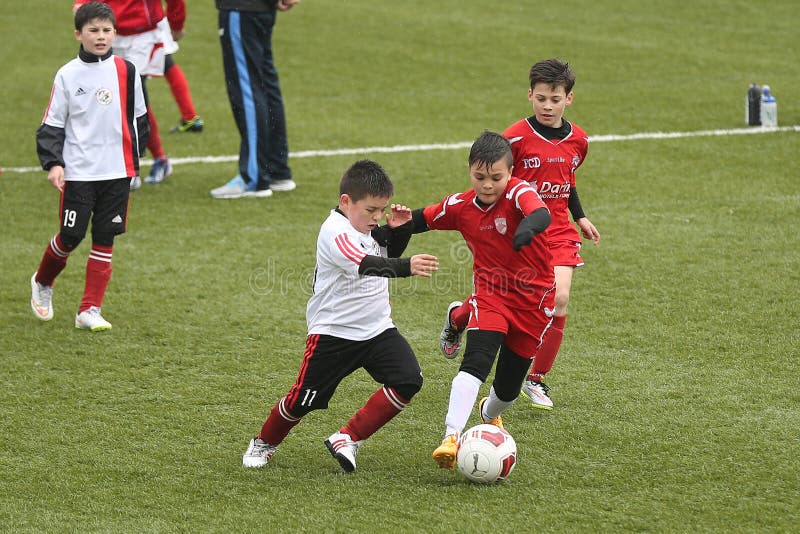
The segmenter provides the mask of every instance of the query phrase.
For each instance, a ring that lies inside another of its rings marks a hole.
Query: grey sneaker
[[[108,330],[112,328],[112,325],[102,317],[100,307],[93,306],[77,314],[75,320],[75,327],[79,329],[85,329],[94,332]]]
[[[260,198],[266,198],[272,196],[272,189],[258,190],[253,186],[245,182],[241,175],[237,175],[226,184],[212,190],[210,194],[213,198],[224,199],[233,199],[249,197]]]
[[[523,384],[521,390],[531,401],[534,407],[545,410],[552,410],[554,405],[549,395],[549,389],[547,385],[541,381],[528,379]]]
[[[449,359],[453,359],[460,353],[462,345],[461,339],[465,330],[459,331],[452,327],[450,319],[450,315],[453,309],[460,307],[463,303],[460,301],[453,301],[448,307],[443,328],[440,334],[440,349],[443,355]]]
[[[295,190],[297,186],[295,182],[291,179],[286,179],[282,180],[272,180],[270,184],[270,189],[274,191],[282,192]]]
[[[41,284],[36,281],[36,277],[37,273],[34,273],[31,279],[31,307],[36,317],[43,321],[47,321],[51,320],[53,316],[52,297],[52,286],[48,286]]]
[[[256,437],[250,440],[249,445],[243,456],[242,463],[243,467],[250,468],[260,468],[267,465],[277,449],[277,446],[271,445]]]
[[[356,468],[356,457],[362,441],[353,441],[349,435],[344,433],[336,432],[325,441],[326,446],[332,455],[339,463],[343,470],[348,473],[353,472]]]

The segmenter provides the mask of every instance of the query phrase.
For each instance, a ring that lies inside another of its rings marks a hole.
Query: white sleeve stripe
[[[527,192],[532,192],[536,194],[536,191],[527,183],[523,182],[513,187],[508,193],[507,198],[514,198],[515,205],[517,209],[521,209],[519,202],[520,196]]]
[[[346,234],[339,234],[335,239],[336,244],[342,254],[347,258],[359,265],[363,259],[367,254],[355,247],[350,241]]]

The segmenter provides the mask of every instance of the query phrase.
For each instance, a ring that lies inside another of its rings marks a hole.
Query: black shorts
[[[92,233],[97,233],[117,235],[125,232],[127,225],[127,215],[130,190],[130,178],[115,179],[98,181],[67,181],[61,198],[60,217],[61,233],[83,239],[87,231],[90,220],[92,224]]]
[[[312,334],[308,336],[303,360],[295,382],[286,397],[285,406],[294,416],[301,417],[312,410],[325,409],[339,384],[344,378],[360,368],[364,368],[374,380],[386,386],[392,387],[405,384],[422,384],[421,368],[409,344],[396,328],[391,328],[367,341],[353,341],[327,335]]]

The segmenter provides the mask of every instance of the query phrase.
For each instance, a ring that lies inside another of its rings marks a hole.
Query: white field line
[[[621,135],[606,135],[590,136],[590,143],[605,142],[627,141],[651,139],[666,139],[719,136],[762,134],[780,132],[800,132],[800,125],[770,128],[758,127],[694,131],[690,132],[656,132]],[[376,153],[394,153],[416,151],[452,150],[469,148],[473,142],[444,143],[409,145],[381,146],[324,150],[309,150],[290,153],[290,158],[303,158],[369,154]],[[174,165],[197,163],[211,163],[234,162],[238,161],[238,155],[226,155],[224,156],[209,156],[174,158],[170,158],[170,162]],[[40,167],[10,167],[3,170],[8,173],[27,173],[41,170]],[[152,159],[145,159],[140,162],[145,165],[152,165]]]

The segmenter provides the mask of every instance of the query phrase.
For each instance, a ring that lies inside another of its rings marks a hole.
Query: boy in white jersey
[[[100,2],[88,2],[75,12],[75,35],[81,46],[77,57],[62,67],[56,75],[47,109],[36,136],[38,155],[52,185],[61,192],[60,209],[60,232],[52,238],[31,281],[31,307],[38,318],[45,321],[53,318],[52,287],[55,279],[65,266],[69,255],[84,238],[91,219],[92,227],[92,247],[86,267],[85,291],[75,319],[75,327],[94,331],[111,329],[111,324],[101,316],[101,306],[111,274],[112,249],[115,236],[126,231],[128,201],[131,179],[138,176],[140,155],[146,145],[149,127],[140,77],[134,65],[112,54],[111,47],[116,34],[114,13],[110,7]]]
[[[401,259],[412,232],[411,211],[405,206],[392,204],[386,226],[378,226],[393,193],[393,185],[383,169],[374,161],[364,160],[355,163],[345,172],[340,183],[339,207],[333,210],[322,226],[318,237],[313,292],[307,306],[308,337],[303,359],[295,382],[287,394],[275,404],[257,436],[251,440],[243,458],[243,466],[259,468],[267,465],[280,444],[302,417],[314,410],[326,408],[340,382],[359,368],[364,368],[374,380],[383,384],[340,430],[332,434],[324,443],[346,473],[356,469],[356,455],[362,442],[402,411],[422,386],[422,377],[418,362],[411,348],[392,322],[387,278],[415,275],[429,277],[439,268],[436,256],[421,254]]]

